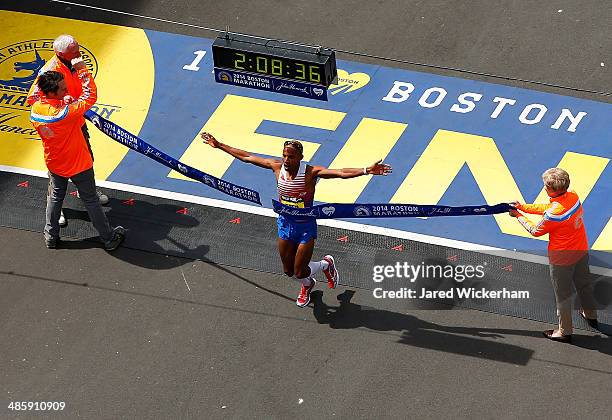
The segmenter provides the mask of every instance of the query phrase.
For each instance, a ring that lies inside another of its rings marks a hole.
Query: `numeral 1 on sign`
[[[206,51],[199,50],[197,51],[193,51],[196,56],[192,62],[188,65],[183,66],[184,71],[185,70],[193,71],[197,71],[201,68],[198,65],[202,59],[203,59],[206,54]]]

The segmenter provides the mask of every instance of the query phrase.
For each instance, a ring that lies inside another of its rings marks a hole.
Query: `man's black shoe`
[[[113,232],[112,238],[108,241],[104,243],[105,250],[109,251],[113,251],[117,249],[121,244],[125,238],[127,230],[121,226],[118,226],[113,229],[112,234]]]

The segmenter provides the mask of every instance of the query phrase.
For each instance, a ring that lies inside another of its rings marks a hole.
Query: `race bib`
[[[280,202],[285,205],[300,208],[305,208],[305,204],[303,199],[299,197],[280,196]]]

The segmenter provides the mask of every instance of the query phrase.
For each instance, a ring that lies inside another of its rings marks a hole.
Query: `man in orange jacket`
[[[40,71],[39,75],[48,71],[56,71],[62,74],[67,87],[68,95],[74,98],[80,97],[82,92],[81,84],[76,71],[71,64],[71,60],[80,56],[80,47],[76,39],[69,35],[61,35],[54,40],[53,46],[55,55],[46,63]],[[27,98],[27,103],[31,105],[44,96],[38,85],[36,79],[30,88]],[[89,140],[89,133],[84,118],[81,118],[81,128],[85,137],[89,151],[93,158],[93,154]],[[109,200],[107,196],[98,190],[97,194],[102,205],[108,204]],[[60,214],[60,226],[65,226],[67,223],[62,211]]]
[[[47,199],[46,222],[44,232],[46,247],[53,249],[59,245],[59,216],[66,191],[69,178],[75,184],[94,226],[98,231],[106,249],[111,251],[117,248],[124,239],[125,229],[119,226],[112,230],[102,209],[97,195],[93,167],[93,160],[81,128],[85,112],[97,101],[97,90],[93,77],[89,74],[80,55],[70,61],[81,84],[81,93],[76,102],[68,93],[67,84],[62,72],[48,71],[39,75],[36,84],[42,95],[33,105],[31,111],[31,121],[43,141],[45,163],[49,171],[49,194]]]
[[[543,335],[554,341],[571,342],[571,335],[573,331],[572,318],[572,282],[577,292],[582,306],[580,314],[592,327],[597,328],[598,324],[591,284],[589,278],[588,251],[588,242],[583,221],[583,210],[578,195],[573,191],[568,191],[570,183],[569,173],[559,168],[550,168],[542,174],[545,189],[550,199],[549,204],[522,204],[518,202],[512,203],[517,210],[510,210],[510,215],[517,218],[523,227],[535,238],[549,233],[548,249],[551,279],[555,293],[559,326],[558,330],[546,330]],[[535,225],[518,211],[526,213],[544,215],[541,220]]]

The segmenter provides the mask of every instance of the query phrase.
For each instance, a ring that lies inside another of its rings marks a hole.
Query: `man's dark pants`
[[[74,183],[85,206],[89,215],[91,221],[98,232],[102,241],[107,242],[111,240],[112,236],[112,230],[100,204],[96,189],[93,167],[69,178],[63,177],[49,172],[49,191],[47,199],[46,216],[46,223],[44,231],[45,240],[53,240],[59,238],[59,218],[69,179]]]

